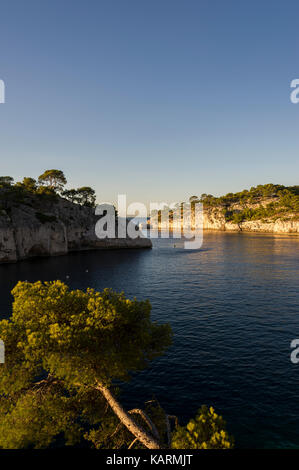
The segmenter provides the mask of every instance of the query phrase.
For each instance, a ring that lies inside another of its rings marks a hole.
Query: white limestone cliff
[[[42,201],[39,206],[27,204],[12,204],[5,210],[0,210],[0,263],[13,262],[39,256],[54,256],[63,255],[73,251],[100,249],[107,249],[150,248],[152,245],[150,240],[141,236],[135,239],[128,238],[124,239],[115,238],[111,239],[97,239],[95,232],[95,226],[98,219],[95,215],[94,209],[74,204],[62,198],[52,201]]]

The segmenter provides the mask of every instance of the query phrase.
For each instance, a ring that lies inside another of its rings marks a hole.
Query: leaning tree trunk
[[[96,389],[100,391],[112,409],[119,419],[128,430],[147,448],[152,449],[161,449],[161,446],[157,439],[156,439],[142,428],[142,427],[133,420],[129,413],[125,411],[121,404],[117,401],[109,389],[100,384],[96,384]]]

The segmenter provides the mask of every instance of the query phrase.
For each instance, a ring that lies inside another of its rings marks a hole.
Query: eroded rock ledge
[[[236,231],[253,232],[276,233],[295,233],[299,234],[299,221],[292,218],[285,220],[279,218],[275,220],[267,219],[269,220],[259,220],[245,221],[238,223],[227,222],[220,210],[215,210],[211,211],[204,211],[203,222],[203,228],[209,230]]]
[[[203,229],[206,230],[229,231],[242,232],[255,232],[283,234],[299,234],[299,219],[294,217],[297,214],[289,214],[289,218],[278,218],[274,220],[273,219],[244,221],[239,223],[234,223],[226,220],[221,209],[217,208],[211,210],[204,209],[203,216]],[[158,228],[162,230],[167,229],[167,223],[163,222],[156,223],[153,219],[149,219],[149,224],[154,228]],[[201,228],[200,225],[194,224],[191,222],[192,229],[197,229]],[[172,223],[170,220],[169,225],[170,229],[174,228]],[[188,221],[188,214],[185,220]]]
[[[64,255],[73,251],[106,249],[151,248],[152,244],[149,239],[142,237],[134,239],[111,239],[99,240],[95,234],[95,226],[98,219],[95,215],[93,208],[84,207],[61,198],[53,202],[43,201],[40,205],[22,204],[13,204],[4,210],[0,210],[0,263],[8,263],[41,256],[53,256]]]

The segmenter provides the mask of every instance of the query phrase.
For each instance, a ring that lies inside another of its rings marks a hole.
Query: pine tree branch
[[[130,414],[139,414],[143,419],[146,423],[150,429],[153,435],[159,440],[160,440],[160,437],[157,429],[155,425],[151,419],[149,417],[142,409],[136,409],[133,409],[128,412]]]
[[[125,411],[121,404],[116,400],[112,393],[108,388],[104,386],[97,382],[95,388],[100,391],[109,404],[111,408],[119,419],[130,432],[147,448],[152,449],[161,449],[160,442],[153,436],[146,431],[131,417],[129,413]]]
[[[131,449],[135,443],[135,442],[139,440],[136,438],[131,442],[131,443],[128,448],[129,449]]]

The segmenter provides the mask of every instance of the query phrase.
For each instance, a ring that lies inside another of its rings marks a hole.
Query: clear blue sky
[[[44,169],[57,168],[64,170],[71,186],[90,185],[96,188],[100,200],[115,200],[117,193],[127,193],[130,201],[177,201],[206,192],[217,195],[268,182],[290,185],[298,184],[299,164],[299,106],[290,102],[290,81],[299,77],[299,1],[251,0],[84,0],[2,0],[0,15],[0,78],[6,83],[6,103],[0,105],[0,136],[1,174],[14,176],[17,180],[27,175],[37,177]]]

